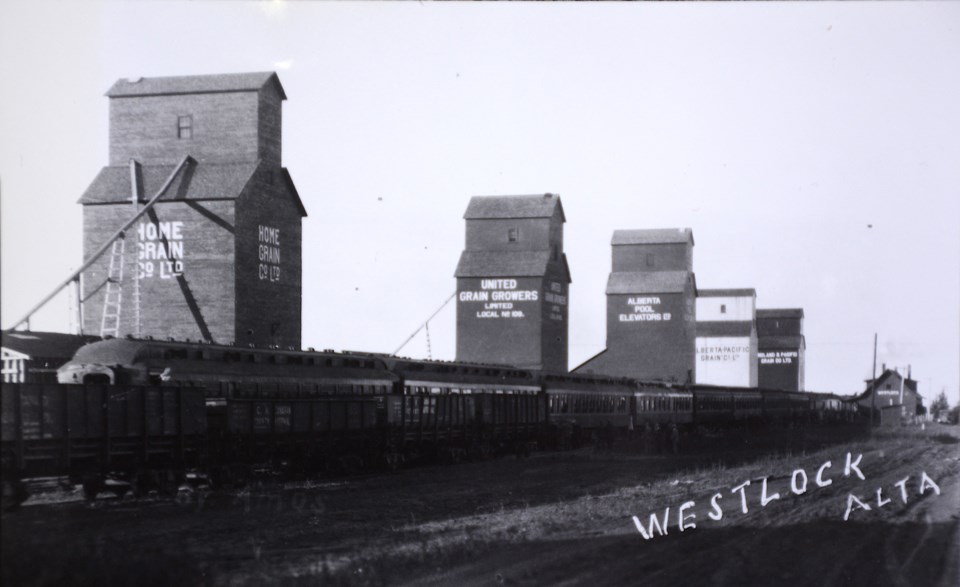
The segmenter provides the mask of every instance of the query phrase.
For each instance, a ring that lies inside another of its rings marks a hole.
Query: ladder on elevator
[[[125,244],[125,237],[122,232],[119,237],[113,241],[107,276],[100,335],[102,337],[110,336],[117,337],[119,333],[122,304],[123,271]]]

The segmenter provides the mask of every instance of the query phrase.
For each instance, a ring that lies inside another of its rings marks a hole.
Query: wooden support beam
[[[132,217],[118,230],[72,274],[55,288],[51,293],[35,306],[21,319],[12,325],[11,330],[28,322],[34,313],[44,306],[65,287],[80,276],[82,272],[88,268],[107,251],[115,240],[120,237],[164,195],[176,177],[186,165],[197,162],[187,154],[178,164],[162,186],[146,205]]]

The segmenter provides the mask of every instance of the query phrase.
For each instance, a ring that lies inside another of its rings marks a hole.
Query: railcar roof
[[[314,357],[337,359],[351,359],[374,362],[376,366],[382,369],[387,368],[382,357],[367,354],[353,353],[338,353],[331,351],[320,352],[309,350],[276,349],[257,347],[247,347],[185,341],[174,341],[131,339],[116,339],[98,341],[80,348],[74,356],[74,361],[86,363],[121,364],[144,359],[147,355],[146,350],[153,349],[213,350],[224,353],[243,353],[267,356]]]
[[[90,343],[78,349],[73,358],[73,362],[84,363],[115,364],[126,364],[134,362],[138,354],[145,346],[147,342],[118,339],[109,339]]]
[[[529,382],[535,381],[534,372],[509,366],[450,362],[420,361],[394,357],[382,357],[391,370],[408,378],[441,377],[459,378],[472,381],[509,380]]]
[[[608,377],[601,375],[584,375],[572,373],[570,374],[545,374],[543,377],[544,385],[548,388],[560,389],[570,386],[590,386],[594,388],[615,389],[634,391],[636,388],[636,381],[626,378]]]

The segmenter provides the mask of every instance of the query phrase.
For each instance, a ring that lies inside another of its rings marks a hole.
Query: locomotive
[[[394,468],[423,455],[449,462],[512,451],[522,453],[538,447],[563,448],[652,427],[678,429],[684,432],[768,424],[852,421],[856,416],[856,406],[834,395],[701,385],[682,385],[589,375],[546,373],[504,366],[410,359],[380,354],[231,346],[168,340],[110,338],[83,346],[58,372],[59,385],[16,384],[3,386],[2,448],[5,479],[49,475],[67,475],[83,484],[89,498],[104,488],[107,477],[122,478],[140,490],[167,479],[176,484],[187,470],[204,470],[216,482],[244,481],[258,469],[307,472],[325,469],[342,470],[373,465]]]

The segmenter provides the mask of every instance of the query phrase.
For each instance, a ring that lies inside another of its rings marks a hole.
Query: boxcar
[[[95,493],[99,484],[108,474],[131,480],[138,472],[149,471],[183,472],[186,468],[199,465],[204,458],[206,426],[204,394],[200,391],[186,386],[152,387],[137,386],[6,384],[2,386],[2,452],[5,479],[68,474],[72,480],[85,483],[87,490]]]
[[[216,463],[268,464],[273,467],[288,467],[305,471],[342,466],[346,456],[372,460],[383,450],[387,420],[387,399],[394,391],[398,378],[385,369],[382,361],[348,355],[339,356],[326,354],[320,365],[314,365],[309,378],[268,382],[244,380],[217,387],[218,395],[208,400],[208,420],[210,424],[211,460]]]

